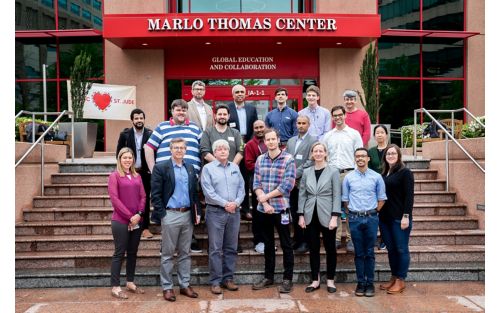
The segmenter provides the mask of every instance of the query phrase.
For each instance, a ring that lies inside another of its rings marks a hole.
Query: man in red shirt
[[[346,90],[343,95],[344,103],[346,109],[346,113],[345,122],[348,126],[358,131],[361,135],[364,147],[367,147],[368,142],[371,136],[371,125],[369,116],[367,112],[363,110],[359,110],[356,106],[357,93],[352,90]]]

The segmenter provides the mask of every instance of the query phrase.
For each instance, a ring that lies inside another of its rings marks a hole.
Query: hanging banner
[[[122,120],[129,120],[131,111],[136,108],[136,86],[129,86],[113,85],[93,83],[87,95],[83,110],[83,117],[91,119]]]

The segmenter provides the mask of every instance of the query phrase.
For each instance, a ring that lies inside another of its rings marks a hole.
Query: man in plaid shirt
[[[265,262],[265,274],[262,280],[253,284],[252,289],[259,290],[273,286],[274,282],[275,260],[274,227],[278,232],[283,253],[283,259],[284,269],[283,282],[279,289],[279,293],[287,293],[291,292],[293,284],[292,284],[294,261],[293,249],[289,226],[290,222],[289,196],[291,191],[295,184],[296,168],[292,155],[279,149],[279,136],[277,131],[271,128],[264,131],[264,142],[268,149],[268,152],[259,156],[256,161],[254,176],[253,189],[258,199],[257,213],[262,223],[262,231],[264,239],[265,248],[264,252]]]

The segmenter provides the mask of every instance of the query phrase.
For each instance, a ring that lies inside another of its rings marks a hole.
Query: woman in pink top
[[[126,147],[120,150],[117,159],[117,169],[110,174],[108,181],[108,191],[113,208],[112,220],[111,224],[115,250],[112,260],[111,269],[111,276],[112,296],[121,299],[126,299],[129,297],[121,290],[120,283],[120,275],[121,267],[125,252],[127,253],[127,260],[126,271],[127,279],[126,288],[129,292],[142,294],[145,291],[135,285],[134,281],[137,253],[142,230],[140,224],[145,207],[146,196],[140,175],[136,172],[134,166],[135,162],[133,152],[130,148]]]

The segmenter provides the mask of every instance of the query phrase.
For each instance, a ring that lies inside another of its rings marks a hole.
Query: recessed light
[[[282,42],[279,41],[275,43],[278,45],[282,45]]]
[[[148,43],[142,43],[142,46],[148,46]]]
[[[342,43],[341,42],[337,42],[336,45],[342,45]]]
[[[211,45],[211,42],[205,42],[205,45]]]

